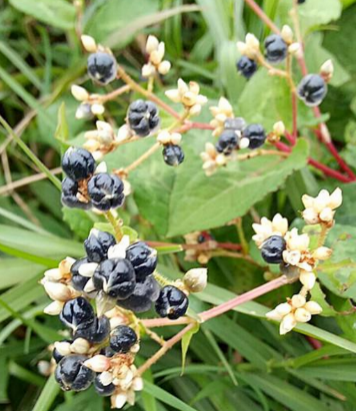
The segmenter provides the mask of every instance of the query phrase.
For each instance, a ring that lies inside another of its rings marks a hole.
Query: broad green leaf
[[[59,260],[51,259],[43,257],[39,255],[32,254],[25,251],[20,250],[16,248],[10,247],[6,245],[0,244],[0,250],[8,255],[26,260],[27,261],[33,262],[37,264],[42,265],[46,267],[54,268],[58,266]]]
[[[0,263],[2,275],[0,277],[0,289],[4,289],[14,285],[25,281],[38,274],[41,270],[45,271],[45,266],[27,261],[19,259],[11,258],[1,258]]]
[[[86,238],[93,227],[94,221],[98,218],[92,214],[94,213],[87,212],[83,210],[65,207],[62,208],[63,216],[63,220],[68,224],[74,234],[80,238]],[[99,224],[105,224],[104,222]]]
[[[65,102],[62,102],[58,111],[58,117],[57,128],[55,132],[55,138],[62,142],[68,141],[69,137],[69,130],[67,121],[66,116],[66,109]]]
[[[103,398],[98,395],[93,388],[77,394],[70,400],[56,407],[53,411],[76,411],[80,410],[91,411],[104,411],[104,402]]]
[[[192,338],[194,334],[198,332],[200,327],[199,323],[196,323],[191,330],[184,335],[181,342],[182,356],[182,370],[181,375],[185,374],[184,373],[186,357],[189,346]]]
[[[45,23],[64,30],[69,30],[74,29],[75,17],[75,7],[71,4],[64,0],[10,0],[10,4],[21,12],[33,17]]]
[[[196,411],[195,409],[186,404],[182,401],[168,392],[164,390],[158,386],[152,384],[145,380],[144,385],[144,391],[145,391],[154,397],[166,404],[172,407],[181,411]]]
[[[32,223],[27,219],[23,218],[17,214],[11,212],[5,209],[1,208],[0,209],[0,216],[4,217],[17,224],[32,231],[42,234],[49,234],[47,231],[36,225]]]
[[[322,380],[343,381],[347,381],[356,382],[356,366],[355,359],[347,358],[342,359],[330,359],[332,360],[324,359],[309,366],[303,367],[298,370],[298,374],[308,378],[317,378]]]

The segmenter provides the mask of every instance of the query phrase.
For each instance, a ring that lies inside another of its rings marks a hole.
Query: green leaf
[[[198,332],[200,327],[199,323],[195,323],[193,327],[184,335],[181,342],[182,352],[182,370],[181,375],[183,375],[184,374],[185,362],[188,349],[192,338],[194,334]]]
[[[33,277],[43,270],[45,270],[45,266],[37,264],[27,261],[19,259],[11,258],[1,258],[0,261],[1,271],[6,274],[0,276],[0,289],[4,289],[17,284],[25,281]]]
[[[41,255],[37,255],[26,252],[22,250],[18,250],[18,249],[1,244],[0,245],[0,251],[1,251],[11,256],[17,257],[37,264],[45,266],[45,267],[54,268],[58,266],[59,260],[56,260],[43,257]]]
[[[48,379],[38,399],[37,400],[35,405],[32,411],[48,411],[50,408],[55,399],[59,393],[60,389],[59,384],[55,381],[54,374],[52,374]]]
[[[172,407],[181,411],[195,411],[197,410],[193,408],[186,404],[185,403],[168,392],[164,390],[156,385],[154,385],[145,380],[144,385],[144,391],[166,404]]]
[[[66,109],[65,102],[62,102],[58,111],[58,118],[57,127],[55,133],[55,138],[62,142],[68,141],[69,137],[69,130],[67,121],[66,116]]]
[[[75,19],[75,7],[66,1],[62,0],[10,0],[11,5],[20,11],[45,23],[64,30],[69,30],[74,29]]]
[[[90,231],[93,227],[93,223],[97,217],[93,216],[93,213],[78,209],[64,207],[62,208],[63,216],[63,220],[68,224],[72,231],[74,233],[80,238],[84,239],[88,236]],[[105,224],[104,222],[99,224]]]

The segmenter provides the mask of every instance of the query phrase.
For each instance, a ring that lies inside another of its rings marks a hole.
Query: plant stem
[[[242,218],[240,217],[236,219],[236,226],[239,238],[241,243],[242,253],[245,255],[249,255],[249,246],[247,241],[245,235],[242,224]]]
[[[105,214],[106,219],[108,220],[112,227],[113,227],[116,239],[118,242],[122,240],[123,234],[120,226],[119,223],[111,211],[107,211]]]
[[[277,34],[281,34],[279,29],[273,22],[257,4],[254,0],[244,0],[245,2],[255,13],[271,30]]]
[[[98,97],[98,101],[99,100],[102,102],[104,102],[112,100],[117,97],[131,90],[131,88],[129,85],[125,85],[109,93]]]
[[[318,243],[317,247],[320,247],[324,245],[329,229],[328,225],[324,223],[321,223],[321,231],[319,236]]]
[[[153,146],[142,155],[124,170],[126,174],[127,174],[132,171],[136,168],[147,159],[157,151],[160,147],[160,143],[156,142]]]

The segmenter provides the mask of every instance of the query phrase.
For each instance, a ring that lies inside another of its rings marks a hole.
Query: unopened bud
[[[294,314],[290,313],[291,314],[286,315],[283,319],[280,326],[280,334],[283,335],[284,335],[292,330],[296,325],[297,323]]]
[[[285,126],[283,122],[281,121],[277,121],[273,126],[273,131],[277,136],[281,136],[284,135],[285,131]]]
[[[62,342],[55,342],[54,345],[55,349],[57,350],[60,355],[65,356],[71,354],[71,345],[70,343],[65,341],[60,341]]]
[[[158,67],[158,70],[160,74],[164,75],[168,73],[171,67],[171,63],[169,61],[165,60],[161,62]]]
[[[299,278],[301,283],[305,286],[307,290],[311,290],[314,286],[316,281],[316,277],[314,273],[305,271],[302,271]]]
[[[74,98],[79,101],[84,101],[88,100],[90,95],[89,94],[86,89],[80,86],[76,85],[72,85],[71,90],[71,92]]]
[[[297,322],[305,323],[311,320],[311,313],[305,309],[303,308],[298,308],[295,312],[295,318]]]
[[[95,355],[95,356],[84,362],[84,365],[92,370],[96,372],[103,372],[108,370],[111,366],[111,362],[109,358],[103,355]]]
[[[92,277],[95,271],[99,264],[91,262],[93,263],[87,263],[80,265],[79,269],[78,270],[79,274],[85,277]]]
[[[288,52],[292,55],[293,55],[297,58],[298,58],[302,57],[303,53],[302,48],[300,44],[301,43],[294,42],[296,43],[292,43],[288,48]]]
[[[184,276],[183,280],[185,285],[189,292],[196,293],[196,292],[200,292],[204,290],[207,284],[207,269],[205,268],[195,268],[197,269],[192,269],[187,272]]]
[[[282,28],[281,32],[281,36],[286,43],[288,44],[292,43],[293,39],[293,32],[290,26],[286,25],[285,24]]]
[[[105,108],[103,104],[97,103],[95,103],[91,105],[91,112],[95,115],[101,115],[105,112]]]
[[[294,308],[299,308],[304,306],[306,302],[306,301],[305,297],[300,294],[297,294],[292,297],[291,301]]]
[[[320,69],[320,74],[327,82],[330,81],[333,75],[334,71],[334,66],[331,58],[323,63]]]
[[[53,269],[47,270],[44,274],[46,280],[54,282],[60,281],[62,278],[63,277],[61,272],[60,272],[59,268],[55,268]]]
[[[70,346],[71,351],[78,354],[85,354],[89,351],[90,345],[90,344],[86,339],[82,338],[78,338],[74,340],[74,341]]]
[[[82,35],[81,38],[82,43],[85,50],[91,53],[93,53],[97,51],[97,46],[95,41],[91,36],[87,35]]]
[[[311,313],[309,314],[315,315],[319,314],[322,312],[322,308],[319,304],[314,301],[309,301],[305,304],[304,308],[308,311]]]
[[[153,35],[149,35],[147,39],[146,46],[146,51],[149,55],[150,54],[154,51],[158,49],[159,43],[158,39],[154,36]]]
[[[62,310],[63,306],[64,306],[64,302],[58,301],[54,301],[44,308],[44,313],[50,315],[59,315]]]
[[[318,260],[326,260],[330,258],[332,254],[332,249],[331,249],[327,247],[320,247],[316,249],[313,254],[313,257]]]
[[[72,294],[70,288],[66,285],[61,283],[49,282],[45,282],[44,287],[46,292],[51,299],[59,301],[65,302],[72,298]]]

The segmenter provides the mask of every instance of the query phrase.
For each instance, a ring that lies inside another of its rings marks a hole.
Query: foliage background
[[[279,337],[276,326],[263,320],[266,309],[258,303],[245,304],[233,313],[204,324],[192,340],[182,377],[180,348],[176,347],[158,363],[147,377],[145,390],[134,408],[152,411],[179,410],[274,411],[285,410],[308,411],[356,411],[356,359],[355,315],[349,299],[356,298],[355,243],[355,183],[343,186],[345,200],[329,241],[338,249],[329,266],[324,266],[319,287],[312,296],[324,305],[324,316],[286,337]],[[56,385],[39,374],[37,364],[40,359],[50,359],[46,346],[58,338],[59,320],[41,315],[47,300],[38,281],[46,267],[53,267],[66,255],[80,257],[83,253],[82,241],[99,217],[61,207],[59,191],[47,180],[29,183],[27,179],[40,171],[1,129],[0,208],[0,322],[0,400],[5,410],[68,411],[79,409],[102,411],[110,406],[90,390],[77,395],[59,393]],[[173,69],[158,92],[173,84],[178,77],[199,82],[205,94],[213,101],[225,94],[234,105],[235,112],[251,122],[261,122],[268,130],[278,119],[291,127],[291,106],[287,87],[281,79],[269,77],[262,69],[248,83],[236,73],[236,40],[243,39],[246,32],[252,32],[262,40],[270,32],[240,0],[105,0],[87,1],[83,18],[83,32],[112,47],[120,63],[136,78],[144,60],[142,52],[146,34],[153,33],[165,42],[169,61],[174,62]],[[251,217],[248,211],[253,206],[260,215],[272,216],[278,211],[293,220],[301,208],[300,196],[305,193],[314,195],[322,188],[334,188],[337,184],[305,166],[308,151],[324,163],[336,167],[331,157],[316,141],[310,129],[317,124],[310,111],[300,104],[298,122],[303,137],[290,158],[281,164],[273,160],[254,159],[241,165],[233,164],[208,180],[202,173],[199,153],[211,138],[209,131],[190,131],[182,143],[187,159],[177,171],[164,166],[159,153],[135,172],[131,181],[135,190],[121,216],[146,239],[182,242],[181,235],[194,230],[209,229],[218,240],[239,242],[235,227],[224,225],[232,219],[241,216],[247,238],[251,237]],[[73,119],[77,104],[70,94],[70,85],[77,82],[97,91],[85,75],[85,60],[76,33],[76,11],[72,3],[65,0],[11,0],[0,2],[0,112],[35,155],[51,170],[59,166],[61,152],[67,144],[81,144],[85,130],[93,125]],[[307,0],[300,8],[308,68],[315,71],[328,58],[333,58],[336,70],[326,99],[321,108],[335,142],[350,165],[356,168],[356,56],[353,50],[356,39],[356,4],[351,0]],[[265,282],[262,270],[242,260],[215,258],[209,263],[210,287],[191,303],[197,312],[208,302],[216,304]],[[127,165],[153,143],[146,141],[132,144],[107,157],[108,166],[116,168]],[[265,0],[258,2],[278,26],[289,22],[290,0]],[[190,266],[179,254],[160,256],[161,271],[173,278]],[[107,111],[118,125],[122,124],[129,101],[126,95],[109,104]],[[260,303],[271,307],[293,292],[291,285],[261,299]],[[303,334],[313,335],[325,341],[321,350],[315,351]],[[141,357],[147,357],[158,348],[148,340],[142,344]],[[11,181],[24,183],[11,191]],[[208,109],[199,120],[209,121]],[[167,337],[175,331],[166,328],[163,332]],[[251,243],[252,257],[259,258]],[[293,224],[301,225],[298,217]]]

